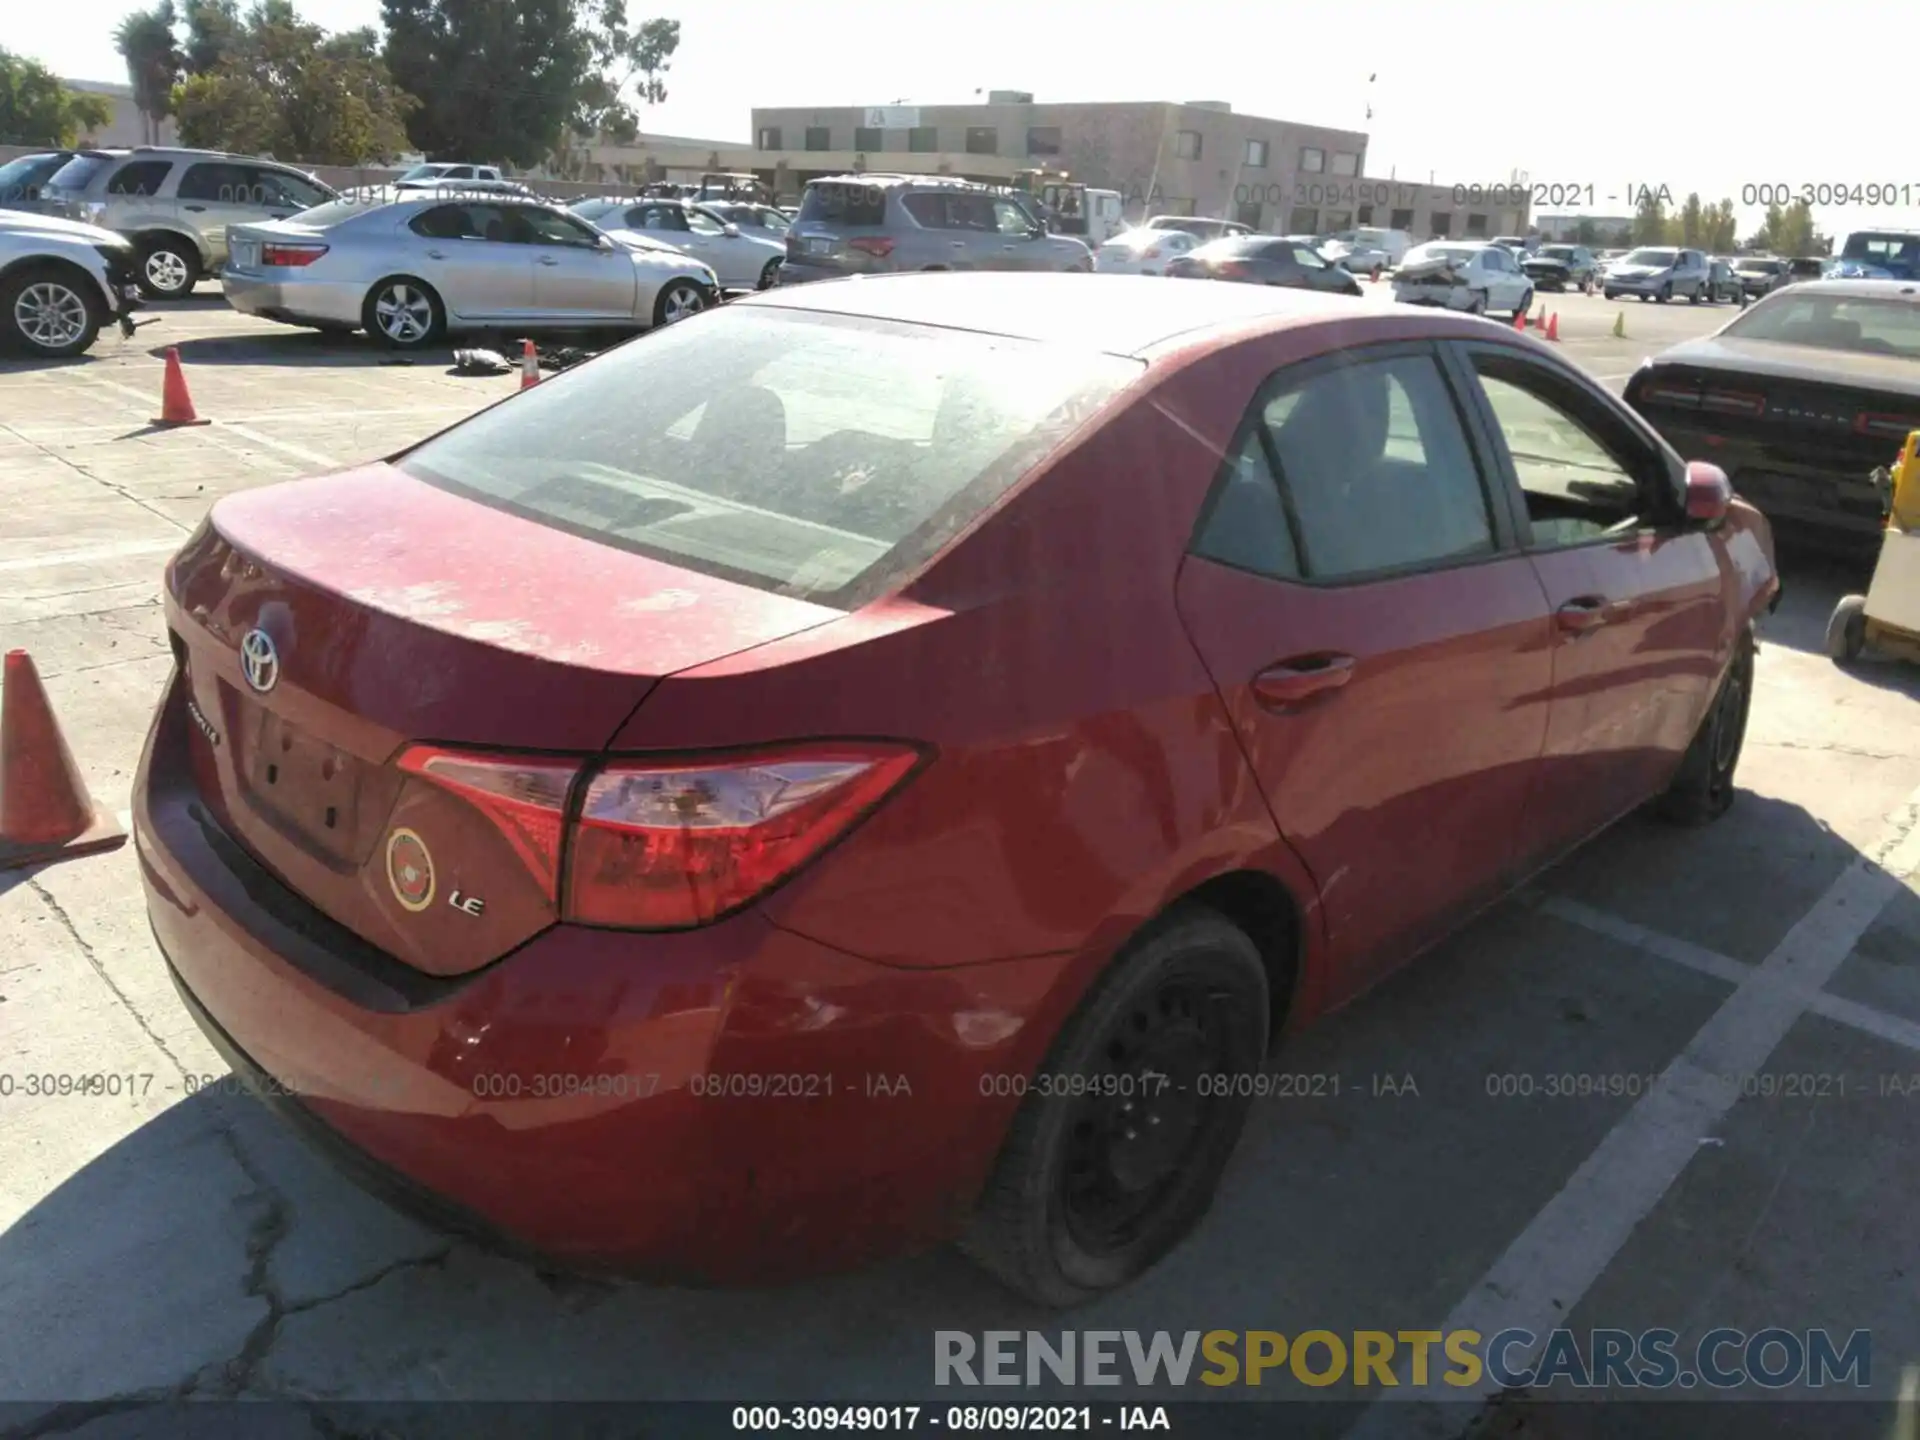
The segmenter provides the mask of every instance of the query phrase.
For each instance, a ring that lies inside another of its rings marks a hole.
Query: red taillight
[[[1702,407],[1711,411],[1755,417],[1764,414],[1766,403],[1765,396],[1759,393],[1734,391],[1719,389],[1708,389],[1703,396]]]
[[[896,242],[890,237],[855,237],[846,242],[847,248],[878,258],[887,258],[892,252]]]
[[[560,852],[569,791],[580,767],[580,761],[444,750],[433,746],[414,746],[401,755],[397,763],[402,770],[435,783],[470,803],[497,827],[541,885],[549,900],[556,899]]]
[[[781,882],[848,830],[915,768],[920,753],[908,746],[873,742],[819,742],[746,753],[655,761],[615,760],[596,772],[576,798],[573,791],[586,760],[471,752],[426,745],[410,747],[397,761],[399,768],[461,797],[497,828],[569,922],[639,929],[680,929],[713,921]],[[567,880],[564,900],[557,893],[564,844]]]
[[[686,928],[712,922],[785,879],[847,830],[914,770],[919,754],[906,746],[864,743],[798,745],[746,755],[666,762],[619,761],[598,772],[586,788],[572,831],[563,919],[582,923],[642,929]]]
[[[1857,416],[1853,426],[1855,433],[1866,435],[1880,435],[1898,438],[1903,441],[1908,433],[1920,427],[1920,418],[1892,414],[1864,412]]]
[[[328,252],[327,245],[289,244],[266,244],[262,246],[261,263],[266,266],[279,267],[302,267],[312,263]]]

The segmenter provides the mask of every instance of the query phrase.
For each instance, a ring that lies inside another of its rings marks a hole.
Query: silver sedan
[[[718,280],[708,265],[675,250],[633,238],[615,239],[556,206],[497,198],[451,198],[441,195],[389,200],[388,193],[342,199],[277,222],[230,226],[223,288],[231,305],[243,312],[295,325],[342,332],[357,328],[398,349],[429,346],[451,330],[611,327],[648,328],[673,322],[718,302]]]

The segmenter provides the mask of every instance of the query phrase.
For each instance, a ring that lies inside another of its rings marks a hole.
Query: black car
[[[1871,477],[1876,468],[1893,464],[1909,431],[1920,428],[1920,284],[1905,281],[1825,280],[1792,285],[1757,301],[1710,336],[1682,343],[1647,360],[1629,380],[1624,396],[1685,458],[1711,461],[1726,471],[1739,494],[1769,515],[1778,533],[1810,539],[1876,541],[1882,529],[1885,501]]]
[[[1308,244],[1296,238],[1265,235],[1241,235],[1212,241],[1170,261],[1165,272],[1170,277],[1212,279],[1293,287],[1359,296],[1363,293],[1358,279],[1343,267],[1329,263]]]
[[[1787,283],[1792,283],[1821,278],[1829,261],[1822,257],[1796,257],[1786,262],[1788,269]]]
[[[1744,308],[1748,302],[1748,294],[1742,278],[1737,272],[1732,262],[1723,258],[1715,258],[1710,261],[1707,299],[1711,302],[1727,301],[1736,302]]]
[[[70,150],[58,150],[20,156],[0,166],[0,210],[42,211],[41,191],[47,180],[78,153]]]
[[[1562,291],[1572,288],[1581,288],[1593,282],[1597,275],[1597,259],[1587,247],[1567,244],[1548,244],[1521,259],[1522,270],[1535,282],[1536,289]]]

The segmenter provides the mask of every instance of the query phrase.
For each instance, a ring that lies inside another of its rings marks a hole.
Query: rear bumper
[[[993,1075],[1032,1068],[1023,1023],[1038,1009],[1065,962],[1041,959],[947,971],[903,971],[860,960],[776,926],[753,910],[698,931],[642,936],[556,925],[476,974],[446,979],[428,976],[370,950],[253,861],[200,803],[187,771],[188,718],[175,679],[155,719],[136,785],[134,833],[154,934],[192,1015],[244,1077],[353,1176],[435,1224],[573,1267],[725,1283],[759,1283],[816,1273],[949,1239],[963,1224],[1018,1101],[981,1098]]]
[[[846,278],[848,272],[832,267],[814,265],[788,258],[782,262],[776,282],[777,286],[786,286],[827,279]]]
[[[1884,504],[1866,466],[1855,468],[1809,463],[1760,441],[1676,422],[1667,415],[1657,413],[1648,417],[1662,435],[1684,458],[1707,460],[1725,470],[1737,493],[1767,516],[1777,532],[1788,535],[1811,529],[1835,535],[1875,539],[1883,532]]]
[[[290,324],[319,323],[359,327],[366,287],[335,281],[306,280],[287,282],[226,271],[220,275],[223,293],[233,308],[243,313]]]

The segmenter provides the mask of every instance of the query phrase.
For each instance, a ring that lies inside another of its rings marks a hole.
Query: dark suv
[[[976,270],[1092,271],[1093,251],[1080,239],[1052,234],[1025,200],[971,182],[943,178],[866,173],[816,180],[808,184],[799,213],[786,236],[786,257],[779,272],[781,285],[828,278],[909,271]]]

